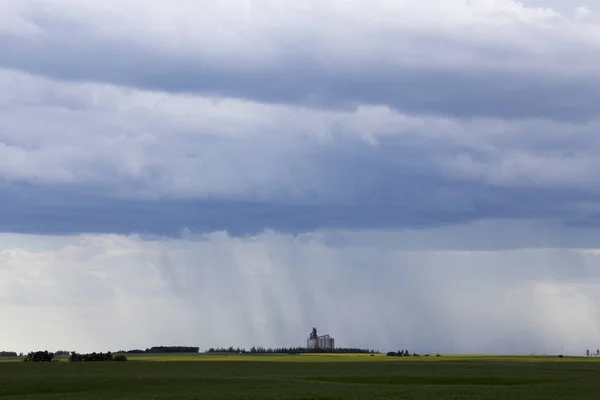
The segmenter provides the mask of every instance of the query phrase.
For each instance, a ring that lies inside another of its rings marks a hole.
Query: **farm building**
[[[328,334],[326,335],[319,336],[315,327],[312,331],[307,341],[307,349],[313,351],[326,350],[334,350],[334,338],[330,337]]]

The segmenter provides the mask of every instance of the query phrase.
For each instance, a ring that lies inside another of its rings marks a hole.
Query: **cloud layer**
[[[167,235],[185,228],[206,231],[256,232],[268,227],[290,232],[319,228],[360,228],[433,226],[489,218],[551,218],[569,224],[597,224],[598,200],[598,122],[562,123],[543,120],[461,119],[441,117],[424,118],[399,113],[387,107],[366,105],[354,110],[319,110],[228,99],[131,90],[112,85],[85,83],[61,83],[6,69],[0,72],[0,182],[4,218],[0,224],[1,231],[73,233],[82,232],[147,232]],[[121,218],[100,217],[112,211]]]
[[[9,2],[0,44],[3,55],[1,65],[63,80],[104,82],[161,91],[209,94],[272,103],[299,104],[320,107],[351,107],[361,104],[387,105],[402,112],[467,117],[476,116],[510,118],[529,117],[571,120],[596,117],[599,83],[596,71],[598,48],[597,25],[561,15],[549,8],[530,8],[513,1],[405,1],[401,2],[381,0],[375,2],[307,0],[298,5],[277,5],[267,0],[247,1],[244,6],[232,0],[212,4],[183,1],[168,6],[160,3],[100,1],[82,3],[64,0],[50,2]]]

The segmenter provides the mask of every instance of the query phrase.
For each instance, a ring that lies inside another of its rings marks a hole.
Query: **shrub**
[[[127,361],[127,357],[125,355],[121,354],[114,356],[114,361],[120,362],[124,362]]]

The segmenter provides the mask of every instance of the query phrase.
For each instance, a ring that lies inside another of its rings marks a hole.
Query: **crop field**
[[[362,355],[212,355],[186,354],[148,355],[130,356],[128,362],[50,363],[26,363],[13,359],[4,359],[0,364],[0,399],[56,399],[272,399],[487,399],[600,399],[600,358],[568,358],[529,356],[490,356],[474,355],[431,357],[394,357]]]

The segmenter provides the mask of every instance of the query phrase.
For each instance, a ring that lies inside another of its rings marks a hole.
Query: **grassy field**
[[[487,399],[598,399],[600,394],[600,359],[521,356],[485,356],[477,355],[397,358],[393,357],[360,355],[144,355],[132,356],[127,363],[69,363],[65,362],[44,364],[16,362],[0,362],[0,399],[277,399]]]

